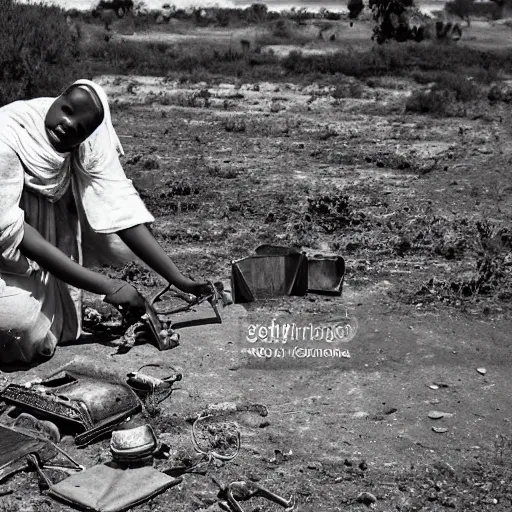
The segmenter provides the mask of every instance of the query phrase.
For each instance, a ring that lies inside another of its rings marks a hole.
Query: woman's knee
[[[30,362],[38,354],[43,353],[51,355],[49,348],[54,339],[48,339],[51,327],[51,322],[41,314],[41,303],[27,291],[8,287],[0,298],[0,361],[4,363],[17,362]]]
[[[44,333],[37,327],[24,331],[0,331],[0,363],[6,364],[16,362],[30,363],[38,356],[51,357],[54,353],[58,341],[52,332],[48,330]]]

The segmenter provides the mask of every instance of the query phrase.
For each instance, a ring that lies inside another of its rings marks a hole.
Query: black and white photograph
[[[512,512],[512,11],[510,0],[0,0],[0,512]]]

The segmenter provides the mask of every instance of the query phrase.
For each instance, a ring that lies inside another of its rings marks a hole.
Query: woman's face
[[[67,152],[81,143],[92,134],[102,121],[101,114],[97,109],[93,100],[88,92],[82,88],[75,87],[69,91],[66,95],[59,96],[52,104],[45,118],[45,126],[47,135],[52,146],[59,152]]]

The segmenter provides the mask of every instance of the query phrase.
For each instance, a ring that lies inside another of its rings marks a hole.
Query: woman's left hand
[[[211,285],[207,282],[197,282],[190,279],[184,283],[176,286],[185,293],[191,294],[199,298],[199,299],[208,295],[212,294],[214,291]]]

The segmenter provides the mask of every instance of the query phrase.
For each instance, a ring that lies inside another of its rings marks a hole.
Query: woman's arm
[[[189,293],[198,296],[208,292],[208,284],[193,281],[185,277],[178,269],[149,231],[145,225],[142,224],[123,230],[116,232],[120,237],[133,252],[137,256],[170,283],[174,285],[185,293]]]
[[[101,295],[107,295],[115,291],[119,286],[118,282],[100,274],[87,269],[72,260],[56,247],[50,243],[33,227],[26,223],[24,224],[24,234],[20,249],[23,255],[39,264],[43,268],[61,280],[73,286]]]
[[[116,306],[123,306],[145,310],[145,300],[134,287],[123,281],[112,279],[85,268],[70,259],[61,251],[50,243],[33,227],[25,222],[23,240],[19,247],[23,255],[36,262],[43,268],[59,279],[71,285],[90,292],[106,296],[105,301]]]
[[[33,227],[25,222],[23,240],[19,247],[23,255],[36,262],[43,268],[62,281],[78,288],[102,295],[106,295],[105,301],[116,306],[134,308],[143,312],[145,308],[145,300],[134,287],[123,281],[112,279],[87,269],[70,259],[61,251],[50,243]]]

